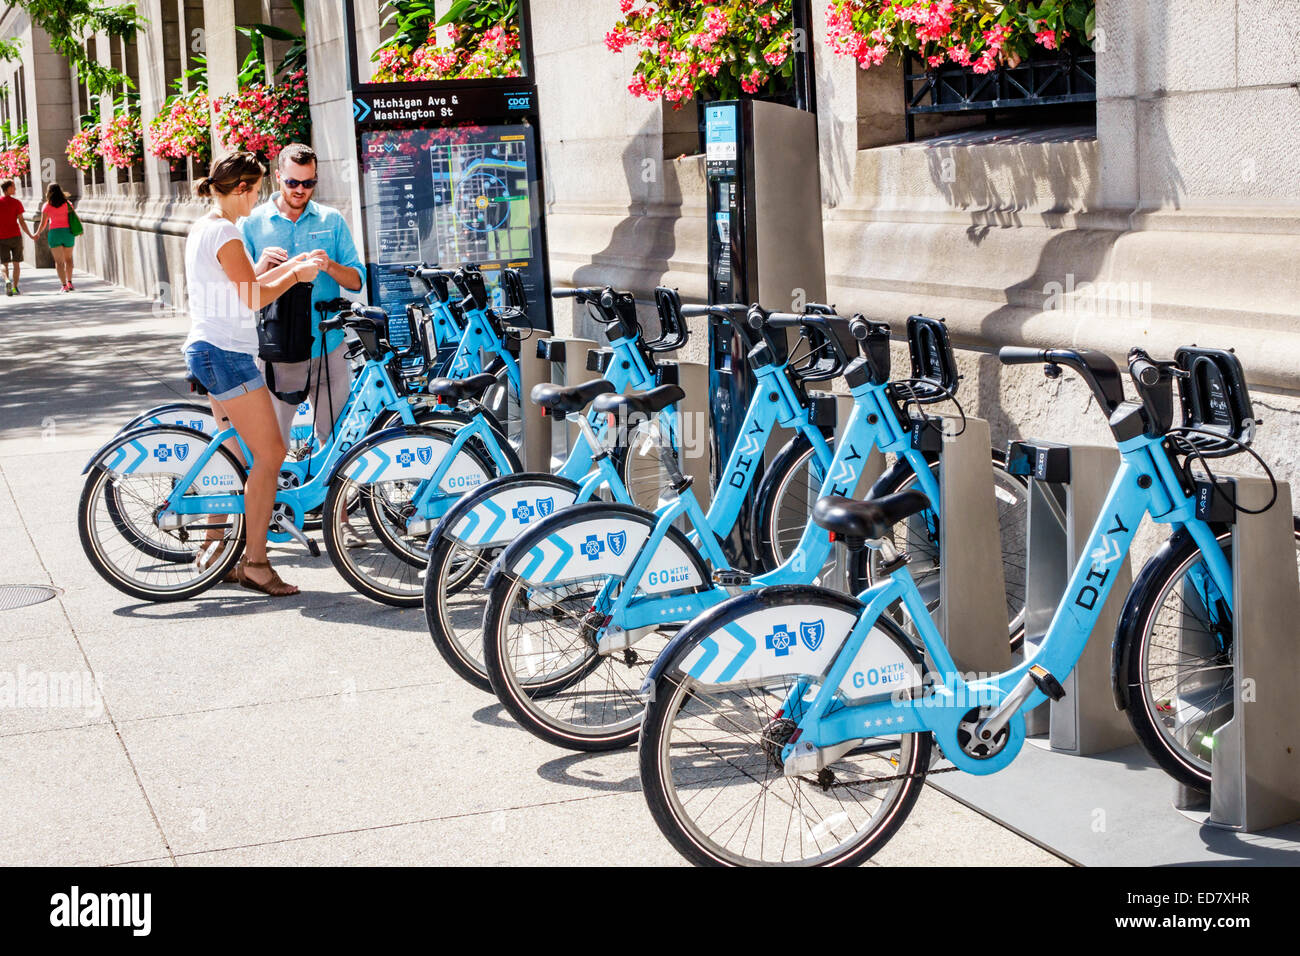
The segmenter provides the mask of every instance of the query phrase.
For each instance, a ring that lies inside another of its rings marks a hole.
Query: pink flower
[[[1044,30],[1035,34],[1035,41],[1047,49],[1052,50],[1057,49],[1057,39],[1055,31],[1048,30]]]

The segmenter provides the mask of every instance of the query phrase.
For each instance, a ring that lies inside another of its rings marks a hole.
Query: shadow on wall
[[[622,152],[621,161],[631,200],[627,208],[627,215],[615,225],[606,246],[591,256],[591,262],[575,270],[572,279],[575,286],[614,286],[635,292],[640,299],[649,299],[653,288],[662,282],[676,248],[675,225],[681,216],[682,196],[675,168],[662,157],[661,123],[651,120],[641,127]],[[575,306],[573,331],[576,336],[602,341],[601,326],[588,316],[585,309]],[[652,313],[642,308],[642,323]],[[655,328],[646,328],[646,335],[654,334]]]
[[[1008,130],[958,134],[927,140],[924,145],[930,179],[937,193],[952,207],[970,212],[971,225],[967,233],[971,242],[979,244],[992,228],[1023,226],[1021,214],[1027,209],[1040,208],[1033,216],[1049,229],[1063,228],[1065,215],[1079,209],[1090,197],[1078,195],[1077,185],[1092,181],[1081,152],[1064,149],[1050,149],[1050,145],[1095,138],[1095,128],[1080,126],[1040,130]]]

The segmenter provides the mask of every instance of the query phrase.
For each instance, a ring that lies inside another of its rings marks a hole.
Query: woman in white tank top
[[[258,351],[256,313],[298,282],[312,282],[323,263],[318,252],[301,254],[257,277],[235,222],[248,215],[257,201],[264,168],[253,153],[235,153],[214,163],[210,174],[196,183],[196,195],[214,200],[212,210],[194,223],[187,239],[185,254],[188,302],[193,327],[183,347],[190,375],[208,391],[216,421],[230,420],[254,458],[244,491],[246,541],[244,557],[231,575],[242,586],[273,596],[291,596],[299,589],[282,581],[268,562],[266,539],[280,470],[287,452],[268,392],[254,361]],[[212,528],[198,560],[207,567],[221,555],[222,530]]]

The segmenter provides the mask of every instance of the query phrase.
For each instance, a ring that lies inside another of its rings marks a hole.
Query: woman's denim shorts
[[[240,396],[264,387],[265,382],[251,355],[220,349],[206,342],[192,343],[185,351],[186,364],[191,376],[207,389],[212,398],[221,401]]]

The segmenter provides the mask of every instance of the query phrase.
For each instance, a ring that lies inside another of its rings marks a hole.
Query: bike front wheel
[[[696,648],[684,645],[660,677],[646,713],[639,753],[641,778],[650,811],[661,832],[684,857],[698,865],[856,865],[865,861],[891,837],[911,810],[921,790],[930,760],[932,737],[927,733],[867,739],[818,773],[786,777],[778,754],[796,725],[782,716],[797,678],[785,676],[759,686],[701,686],[673,666]],[[907,640],[889,620],[877,623],[897,642]]]

